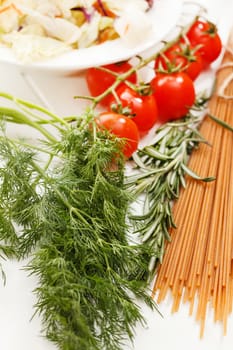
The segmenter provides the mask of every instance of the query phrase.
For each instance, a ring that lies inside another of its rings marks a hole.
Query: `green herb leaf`
[[[201,142],[206,142],[200,134],[198,130],[202,117],[201,115],[197,116],[190,113],[187,117],[177,121],[167,123],[156,130],[155,135],[151,144],[138,151],[134,158],[137,167],[132,175],[125,177],[125,186],[137,197],[141,198],[145,205],[142,214],[130,215],[131,223],[135,228],[135,233],[139,234],[141,238],[141,244],[150,248],[151,255],[147,255],[148,259],[149,270],[154,274],[157,264],[162,262],[164,251],[164,245],[166,240],[170,240],[169,229],[175,226],[172,213],[172,207],[173,201],[179,199],[180,187],[186,187],[185,175],[189,175],[196,180],[207,181],[213,181],[215,177],[202,178],[191,170],[187,165],[191,152]],[[208,101],[200,96],[200,101],[196,101],[195,108],[199,108],[199,112],[204,108],[204,102]]]
[[[124,158],[120,152],[118,143],[107,133],[96,130],[93,113],[89,111],[72,124],[59,124],[59,118],[52,117],[58,127],[60,138],[55,139],[43,131],[42,135],[48,139],[39,146],[40,153],[26,144],[9,138],[3,133],[0,139],[0,191],[1,199],[0,222],[0,238],[3,243],[0,247],[0,253],[4,257],[31,258],[29,263],[25,268],[32,274],[37,276],[38,284],[35,290],[37,297],[36,310],[41,316],[46,336],[61,349],[72,350],[120,350],[126,338],[133,339],[134,329],[138,322],[145,322],[136,300],[142,299],[152,308],[157,307],[147,292],[148,262],[142,257],[148,255],[148,248],[137,244],[130,239],[130,228],[126,222],[129,203],[133,198],[124,185]],[[41,131],[40,116],[34,116],[34,122],[27,122],[32,117],[25,112],[19,123],[25,123]],[[6,113],[11,114],[5,118],[18,123],[18,114],[9,109]],[[42,162],[40,157],[43,150],[48,159],[47,163]]]

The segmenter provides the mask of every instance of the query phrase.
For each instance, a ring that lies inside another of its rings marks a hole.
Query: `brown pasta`
[[[215,122],[208,117],[203,120],[200,130],[201,134],[206,138],[211,145],[201,144],[199,148],[193,152],[189,164],[190,168],[202,176],[216,176],[216,181],[209,183],[202,183],[187,177],[187,188],[181,191],[180,199],[174,204],[173,210],[174,218],[177,228],[170,229],[171,242],[167,244],[163,262],[159,268],[153,290],[153,296],[159,304],[171,290],[173,301],[172,312],[178,311],[181,301],[190,303],[190,314],[194,314],[194,306],[198,301],[195,310],[196,318],[200,323],[200,336],[204,336],[206,314],[210,305],[214,310],[214,320],[223,322],[224,335],[227,331],[227,323],[228,315],[232,312],[233,298],[233,186],[232,182],[233,170],[233,133]],[[233,125],[233,100],[213,96],[209,105],[210,114],[217,116],[228,124]],[[229,67],[217,73],[217,82],[219,86],[229,74],[233,73],[233,68]],[[227,95],[233,95],[233,84],[231,83],[226,90]],[[224,62],[228,62],[231,55],[226,53],[224,57]]]

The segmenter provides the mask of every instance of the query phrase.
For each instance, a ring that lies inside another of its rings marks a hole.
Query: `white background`
[[[124,349],[139,350],[161,350],[176,349],[187,350],[232,350],[233,338],[233,315],[229,316],[228,331],[227,335],[223,337],[221,324],[214,324],[210,310],[208,315],[204,339],[199,340],[199,326],[196,322],[194,316],[188,316],[188,306],[184,305],[180,308],[179,312],[175,314],[170,314],[171,302],[169,298],[159,306],[164,318],[149,310],[142,305],[143,312],[147,321],[147,328],[137,325],[134,346],[127,345]],[[52,350],[56,348],[40,335],[41,326],[40,321],[37,317],[30,321],[33,311],[33,306],[36,301],[32,291],[35,286],[35,281],[27,276],[26,272],[21,269],[26,263],[19,264],[12,262],[3,262],[3,267],[7,275],[7,283],[5,288],[0,279],[0,350]],[[27,75],[23,78],[17,68],[0,65],[0,90],[28,100],[43,104],[62,115],[78,114],[86,104],[82,101],[73,100],[73,96],[87,93],[85,83],[81,76],[77,77],[66,77],[46,76],[42,73],[31,76]],[[233,0],[203,0],[198,2],[209,8],[209,16],[218,26],[223,42],[226,43],[229,31],[233,23]],[[205,79],[213,79],[214,69],[205,74]]]

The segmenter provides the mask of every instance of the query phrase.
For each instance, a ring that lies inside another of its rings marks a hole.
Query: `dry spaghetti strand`
[[[224,335],[226,334],[228,315],[232,312],[233,292],[233,221],[232,213],[233,203],[233,186],[231,182],[233,171],[233,133],[207,117],[203,121],[199,132],[208,140],[212,147],[202,143],[198,149],[194,151],[190,159],[189,167],[202,176],[216,176],[216,181],[209,183],[197,182],[190,178],[187,179],[187,188],[181,191],[180,198],[174,205],[173,214],[177,229],[171,229],[171,241],[167,246],[163,262],[158,271],[153,290],[153,296],[158,298],[158,303],[162,301],[170,289],[173,300],[172,313],[179,309],[181,300],[190,302],[190,314],[194,311],[195,300],[197,299],[196,318],[200,323],[200,336],[203,337],[208,305],[212,306],[214,310],[214,319],[223,322]],[[213,96],[209,105],[210,114],[215,115],[224,122],[233,125],[233,100]],[[226,69],[222,69],[217,72],[217,87],[221,86],[228,75],[233,73],[233,66],[228,64]],[[233,82],[223,91],[227,94],[233,95]],[[232,57],[226,52],[222,63],[226,64]]]

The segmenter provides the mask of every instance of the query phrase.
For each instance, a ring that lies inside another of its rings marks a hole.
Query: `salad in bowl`
[[[121,38],[128,47],[134,47],[144,40],[147,33],[150,33],[152,24],[147,15],[153,6],[153,0],[61,0],[2,0],[0,3],[0,42],[1,46],[10,48],[19,61],[26,63],[35,62],[52,58],[73,50],[77,50],[90,47]]]

